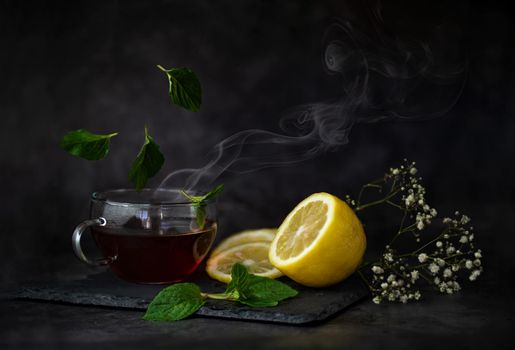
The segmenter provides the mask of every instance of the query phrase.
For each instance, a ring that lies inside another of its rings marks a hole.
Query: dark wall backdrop
[[[149,183],[156,187],[168,172],[181,168],[202,166],[212,145],[233,133],[250,127],[277,131],[281,112],[295,105],[323,100],[339,94],[340,78],[326,74],[322,62],[322,39],[327,26],[344,17],[367,29],[372,20],[377,3],[358,1],[119,1],[0,1],[0,52],[1,180],[0,280],[6,282],[41,273],[58,273],[74,262],[69,241],[74,226],[88,216],[89,198],[92,191],[130,186],[126,173],[142,142],[143,127],[146,123],[168,159],[161,173]],[[514,29],[508,10],[491,3],[477,5],[466,2],[415,2],[385,1],[382,5],[383,21],[390,32],[400,36],[423,37],[443,24],[451,28],[457,49],[468,56],[468,77],[460,99],[444,117],[423,122],[389,122],[357,125],[352,131],[348,145],[298,165],[224,177],[227,188],[221,201],[221,237],[243,228],[276,226],[297,202],[315,191],[327,191],[342,196],[347,192],[356,193],[358,186],[381,175],[386,168],[397,164],[405,157],[416,161],[428,188],[430,201],[443,212],[459,209],[473,217],[479,242],[487,251],[485,263],[511,269],[511,247],[515,242],[511,223],[514,213],[514,136],[515,132]],[[171,105],[166,94],[167,82],[155,65],[159,63],[165,66],[189,66],[199,75],[205,93],[201,112],[193,114]],[[58,147],[65,132],[82,127],[96,133],[119,132],[106,159],[92,163],[68,155]],[[371,250],[384,232],[369,233]],[[451,40],[451,36],[442,35],[440,41]]]

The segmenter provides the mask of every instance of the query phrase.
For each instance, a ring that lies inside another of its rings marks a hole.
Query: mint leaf
[[[224,184],[220,184],[211,191],[204,195],[205,196],[200,196],[202,197],[202,201],[207,201],[213,198],[223,191],[224,189]]]
[[[129,179],[133,184],[138,192],[146,185],[149,178],[155,175],[161,168],[164,162],[164,157],[160,151],[159,145],[156,144],[153,139],[148,133],[147,127],[145,125],[145,141],[137,156],[133,162],[129,174]]]
[[[277,305],[279,301],[296,296],[299,293],[294,289],[279,281],[255,275],[249,274],[249,277],[245,285],[243,290],[240,290],[240,297],[239,301],[244,304],[254,307],[268,307]]]
[[[243,265],[239,263],[235,263],[232,267],[231,272],[231,280],[227,286],[225,293],[231,294],[235,293],[239,295],[239,290],[245,290],[249,274],[247,270]]]
[[[204,229],[206,216],[205,204],[197,204],[199,205],[194,205],[195,214],[196,218],[196,221],[198,228],[203,229]]]
[[[199,287],[192,283],[178,283],[165,288],[159,292],[150,304],[143,318],[144,320],[161,321],[176,321],[187,317],[193,314],[199,309],[201,308],[205,301],[201,294]]]
[[[237,263],[232,266],[231,275],[232,279],[228,286],[225,293],[239,296],[238,301],[252,307],[268,307],[277,305],[279,301],[296,296],[299,293],[294,289],[279,281],[251,274],[247,270],[242,264]]]
[[[110,139],[119,133],[114,133],[106,135],[101,135],[93,134],[83,129],[77,129],[79,130],[72,131],[66,134],[61,141],[61,147],[70,154],[88,160],[98,160],[104,158],[108,153],[109,149]]]
[[[194,72],[188,68],[178,68],[166,69],[159,65],[156,66],[166,74],[169,81],[169,94],[173,103],[190,111],[197,112],[200,110],[201,100],[202,95],[200,82]]]
[[[202,196],[194,196],[190,195],[183,190],[181,192],[192,204],[195,211],[197,225],[200,229],[204,229],[206,214],[205,209],[207,202],[223,191],[225,185],[221,184],[216,187],[216,188]]]

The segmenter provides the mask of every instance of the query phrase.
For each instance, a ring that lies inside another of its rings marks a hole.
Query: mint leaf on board
[[[150,304],[143,318],[144,320],[161,321],[176,321],[187,317],[193,314],[199,309],[201,308],[205,301],[201,294],[199,287],[192,283],[178,283],[165,288],[159,292]]]
[[[133,162],[129,174],[129,179],[133,184],[138,192],[147,184],[148,179],[155,175],[161,168],[164,162],[164,157],[160,151],[159,145],[156,144],[153,139],[148,133],[147,127],[145,125],[145,141],[137,156]]]
[[[181,192],[192,204],[195,211],[197,225],[200,229],[204,229],[206,215],[205,208],[208,201],[212,199],[224,190],[224,185],[220,184],[212,190],[204,195],[200,196],[194,196],[190,195],[183,190]]]
[[[226,293],[239,296],[238,301],[252,307],[265,307],[276,306],[279,301],[296,296],[299,293],[294,289],[279,281],[251,274],[247,270],[242,264],[237,263],[232,266],[231,275],[232,279],[227,288]]]
[[[201,86],[200,82],[194,72],[188,68],[177,68],[165,69],[160,65],[156,65],[159,69],[166,73],[169,83],[169,94],[173,103],[192,112],[198,112],[200,108],[202,96]]]
[[[103,158],[108,154],[110,142],[110,139],[119,133],[113,133],[105,135],[100,135],[91,133],[83,129],[77,129],[79,130],[72,131],[66,134],[61,141],[61,147],[70,154],[88,160],[99,160]]]

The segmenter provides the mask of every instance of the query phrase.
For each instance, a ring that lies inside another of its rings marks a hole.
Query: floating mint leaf
[[[119,133],[114,133],[106,135],[101,135],[93,134],[83,129],[79,129],[70,132],[64,136],[61,143],[61,147],[66,151],[71,154],[78,157],[89,160],[98,160],[104,158],[108,153],[109,149],[110,139]]]
[[[199,309],[201,308],[205,301],[201,294],[199,287],[192,283],[178,283],[165,288],[159,292],[150,304],[143,319],[155,321],[176,321],[187,317],[193,314]]]
[[[194,112],[198,112],[200,109],[202,95],[200,82],[194,72],[188,68],[177,68],[165,69],[160,65],[156,65],[159,69],[166,73],[169,81],[169,94],[173,103],[190,111]]]
[[[145,125],[145,141],[137,156],[133,162],[129,174],[129,179],[133,184],[138,192],[144,187],[148,180],[158,172],[164,163],[164,157],[160,151],[159,145],[156,144],[153,139],[148,133],[147,127]]]

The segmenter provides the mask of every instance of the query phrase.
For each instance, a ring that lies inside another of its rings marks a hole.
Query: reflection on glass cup
[[[145,189],[139,192],[128,189],[92,193],[90,218],[77,226],[72,237],[72,243],[75,254],[82,261],[93,266],[108,265],[114,273],[124,280],[140,283],[170,283],[183,280],[193,273],[207,254],[215,238],[217,229],[216,202],[212,201],[206,203],[204,225],[200,228],[197,222],[197,212],[195,207],[184,199],[177,190],[161,190]],[[86,257],[81,248],[80,241],[82,233],[88,228],[104,258],[94,261]]]

